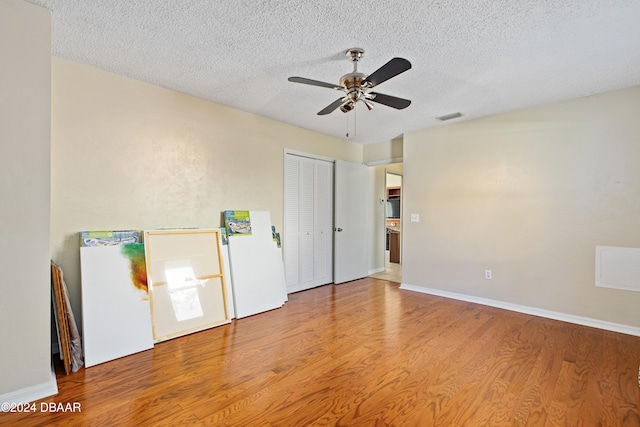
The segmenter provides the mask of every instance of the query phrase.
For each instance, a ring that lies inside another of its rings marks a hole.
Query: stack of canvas
[[[230,322],[224,267],[224,259],[221,249],[219,229],[189,229],[149,231],[145,232],[146,244],[130,243],[139,241],[138,232],[125,236],[118,232],[82,232],[81,263],[83,326],[85,363],[87,367],[152,348],[156,342]]]
[[[137,231],[115,232],[82,232],[81,263],[83,322],[85,364],[88,367],[151,348],[156,342],[227,323],[234,317],[244,317],[280,307],[287,301],[287,296],[281,250],[277,241],[277,233],[272,233],[269,211],[225,211],[229,236],[226,247],[222,245],[221,229],[182,229],[145,231],[143,245]],[[228,303],[229,299],[233,300],[233,308]],[[229,272],[231,280],[225,278]]]

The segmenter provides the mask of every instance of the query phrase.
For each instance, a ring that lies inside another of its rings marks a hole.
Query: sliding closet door
[[[295,292],[332,282],[333,218],[333,162],[288,154],[285,157],[285,196],[283,249],[284,253],[285,273],[288,292]]]

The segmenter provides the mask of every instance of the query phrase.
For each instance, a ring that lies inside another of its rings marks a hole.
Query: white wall
[[[359,163],[362,159],[362,146],[288,125],[66,60],[53,58],[51,251],[53,258],[63,269],[78,321],[80,321],[79,232],[85,230],[122,229],[147,229],[171,227],[216,227],[221,225],[221,210],[230,209],[268,210],[276,228],[283,232],[283,151],[289,149]]]
[[[24,399],[36,399],[55,393],[55,379],[51,379],[50,315],[50,287],[49,219],[50,185],[50,114],[51,84],[50,73],[51,31],[49,10],[17,0],[3,0],[0,4],[0,129],[0,233],[0,293],[0,401],[20,402]]]
[[[595,287],[595,245],[640,247],[640,119],[640,86],[628,89],[411,133],[404,137],[404,235],[403,280],[405,284],[530,307],[640,328],[640,293]],[[408,222],[410,213],[420,213],[420,223]],[[493,280],[484,279],[484,269],[492,269]]]

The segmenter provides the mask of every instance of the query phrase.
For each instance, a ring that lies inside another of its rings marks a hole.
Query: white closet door
[[[331,162],[317,160],[315,164],[315,190],[314,205],[315,219],[314,224],[315,228],[314,233],[314,285],[316,286],[332,282],[333,274],[333,264],[332,260],[333,244],[333,163]]]
[[[284,188],[284,228],[282,238],[282,243],[284,256],[285,274],[285,278],[288,293],[295,292],[301,290],[298,278],[299,274],[298,262],[299,244],[299,196],[300,156],[285,155]]]
[[[307,289],[332,282],[333,262],[333,162],[286,154],[285,159],[285,204],[283,246],[287,289],[289,293]]]
[[[299,198],[299,252],[298,256],[299,264],[299,282],[302,289],[307,289],[312,283],[314,279],[314,262],[315,212],[314,199],[315,193],[314,189],[315,179],[315,160],[307,158],[300,158],[300,165]]]

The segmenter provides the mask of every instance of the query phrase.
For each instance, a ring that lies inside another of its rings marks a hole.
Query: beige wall
[[[0,335],[0,403],[6,400],[21,402],[14,393],[28,388],[33,393],[24,398],[40,398],[55,392],[55,380],[51,380],[50,314],[49,193],[50,159],[50,96],[51,84],[50,71],[51,31],[49,11],[25,2],[14,0],[2,0],[0,4],[0,100],[0,225]],[[47,387],[53,387],[52,392],[47,392]]]
[[[283,184],[283,149],[291,149],[342,160],[362,162],[362,146],[322,135],[69,61],[53,58],[52,172],[51,179],[52,196],[51,235],[52,258],[62,266],[75,310],[80,311],[79,248],[79,232],[85,230],[124,229],[147,229],[171,227],[216,227],[221,225],[220,212],[226,209],[270,210],[273,223],[282,232]]]
[[[392,140],[371,144],[363,145],[363,156],[362,163],[369,165],[376,165],[402,162],[403,152],[403,137],[399,137]]]
[[[404,235],[403,282],[407,284],[569,314],[636,327],[640,326],[640,293],[595,287],[595,245],[640,247],[640,119],[640,86],[629,89],[411,133],[404,137]],[[420,223],[407,222],[410,213],[420,213]],[[493,280],[484,280],[484,269],[492,269]]]

